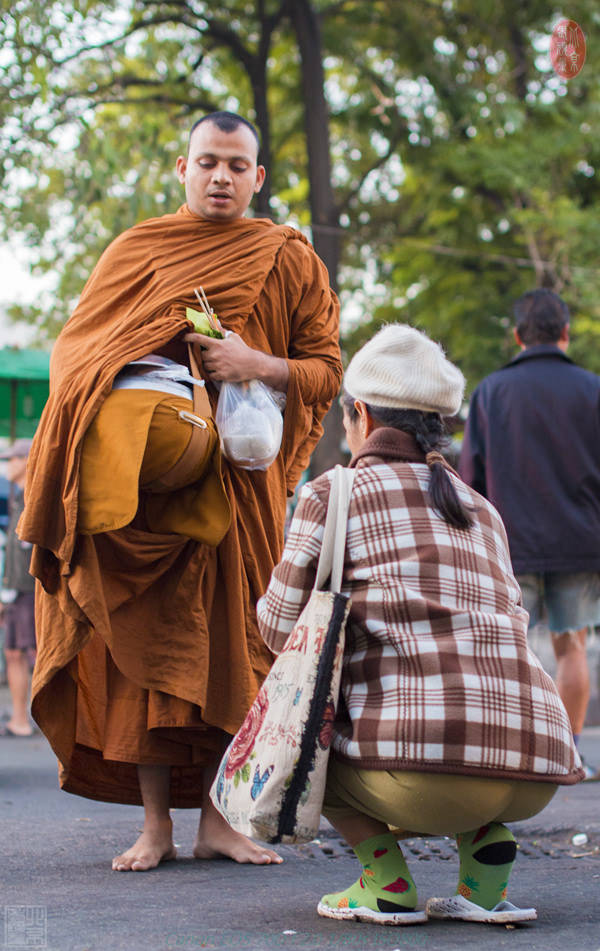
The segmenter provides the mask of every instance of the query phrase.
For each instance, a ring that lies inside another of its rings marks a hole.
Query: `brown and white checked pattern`
[[[520,605],[520,590],[512,572],[504,528],[495,508],[450,473],[461,499],[475,511],[475,525],[468,531],[453,529],[427,504],[428,466],[420,464],[359,457],[350,510],[342,592],[353,599],[347,630],[342,690],[348,717],[339,720],[333,746],[339,756],[365,768],[403,768],[545,780],[568,784],[582,777],[566,713],[551,679],[527,645],[527,615]],[[258,605],[259,626],[265,640],[276,652],[282,647],[312,589],[326,515],[331,473],[327,473],[303,487],[280,564],[275,568],[267,592]]]

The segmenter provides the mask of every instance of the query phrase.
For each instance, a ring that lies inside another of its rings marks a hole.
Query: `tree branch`
[[[553,262],[541,259],[536,251],[535,257],[524,257],[493,253],[488,253],[477,250],[463,249],[436,244],[428,244],[426,240],[405,236],[401,239],[416,245],[425,251],[440,255],[457,258],[475,258],[496,263],[535,270],[537,278],[539,267],[547,269],[546,273],[552,273],[556,278]],[[596,271],[599,269],[580,266],[572,266],[572,270],[583,271]]]
[[[229,48],[243,65],[247,73],[251,75],[254,65],[255,59],[250,51],[244,45],[234,31],[230,29],[228,25],[222,21],[205,17],[207,28],[203,32]]]
[[[395,151],[402,137],[399,134],[391,137],[385,154],[379,157],[377,161],[367,170],[361,176],[357,183],[344,197],[337,207],[340,214],[347,210],[352,201],[359,193],[366,180],[371,173],[385,164]]]
[[[121,104],[136,105],[154,103],[168,104],[182,106],[186,114],[197,109],[207,112],[217,111],[217,105],[212,101],[201,99],[192,101],[188,98],[183,99],[165,94],[156,95],[136,98],[136,97],[103,98],[94,102],[93,107],[110,104]]]
[[[170,22],[180,23],[192,29],[196,29],[193,24],[188,23],[184,20],[179,20],[171,16],[164,15],[158,16],[146,21],[141,21],[133,25],[121,35],[105,41],[80,47],[77,51],[61,59],[52,59],[53,64],[58,68],[78,58],[85,53],[106,49],[115,45],[131,36],[140,30]],[[27,48],[44,53],[45,49],[42,47],[37,47],[30,44]]]
[[[279,5],[276,11],[270,15],[266,14],[264,0],[257,0],[257,14],[262,27],[258,55],[259,61],[267,57],[272,35],[286,13],[289,13],[288,6],[289,0],[282,0]]]

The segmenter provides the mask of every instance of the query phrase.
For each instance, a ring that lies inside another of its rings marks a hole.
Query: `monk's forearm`
[[[322,421],[338,391],[341,373],[341,368],[336,362],[330,363],[326,360],[311,358],[307,360],[289,360],[290,378],[287,393],[287,403],[284,415],[284,428],[282,444],[284,453],[287,493],[291,495],[308,463],[312,451],[323,433]]]
[[[338,394],[342,380],[342,371],[341,362],[325,355],[300,359],[293,359],[289,361],[290,373],[298,390],[300,400],[307,406],[312,406],[323,403],[329,404]]]
[[[256,378],[260,380],[273,389],[282,392],[287,392],[289,377],[289,367],[286,359],[263,353],[256,350],[258,371]]]

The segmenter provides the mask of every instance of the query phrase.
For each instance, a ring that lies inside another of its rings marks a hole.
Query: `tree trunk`
[[[336,207],[331,179],[329,117],[325,94],[325,82],[320,24],[315,10],[309,0],[292,0],[290,12],[301,58],[301,74],[305,119],[313,242],[315,249],[327,267],[332,288],[337,291],[340,254],[340,232],[338,211]],[[342,437],[341,410],[336,400],[324,420],[325,433],[313,453],[311,461],[311,476],[315,476],[339,462],[345,461],[341,447]]]
[[[260,164],[264,165],[266,172],[263,187],[256,197],[256,214],[261,217],[273,217],[270,204],[272,187],[271,168],[271,145],[270,122],[267,99],[267,74],[266,53],[257,60],[249,78],[252,86],[256,123],[260,132],[261,142],[258,159]]]

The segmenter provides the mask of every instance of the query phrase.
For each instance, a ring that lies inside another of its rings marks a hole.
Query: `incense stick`
[[[194,288],[194,292],[203,311],[209,322],[209,323],[213,330],[220,331],[214,310],[209,303],[202,286],[198,288]]]

